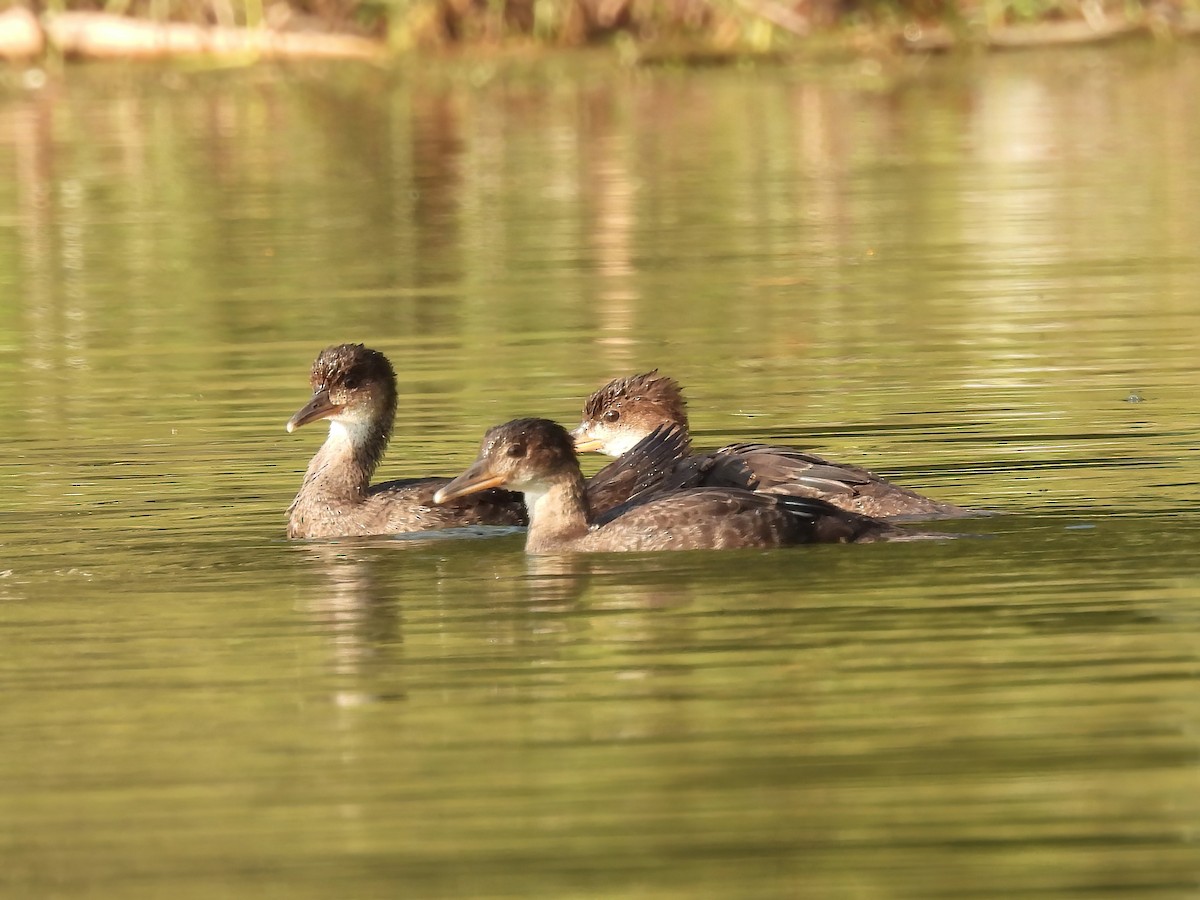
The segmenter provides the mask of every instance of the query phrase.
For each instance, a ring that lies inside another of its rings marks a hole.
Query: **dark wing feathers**
[[[736,486],[764,493],[827,499],[840,508],[878,518],[932,518],[955,517],[971,514],[968,510],[932,499],[888,481],[861,467],[836,463],[815,455],[776,445],[743,443],[731,445],[709,454],[714,461],[703,464],[704,477],[699,484]]]
[[[884,538],[892,538],[906,534],[903,530],[880,520],[841,509],[821,499],[778,494],[761,495],[775,498],[793,517],[806,521],[812,530],[812,541],[822,543],[866,542]]]
[[[667,424],[659,427],[623,456],[608,464],[589,480],[587,486],[588,498],[594,521],[602,523],[618,516],[638,499],[662,492],[677,466],[688,459],[690,438],[684,427]]]
[[[497,489],[493,489],[459,498],[444,504],[433,504],[433,494],[452,479],[441,477],[426,477],[390,481],[372,486],[368,491],[366,506],[376,512],[381,532],[437,529],[469,525],[526,525],[528,520],[521,494]]]
[[[591,549],[662,549],[768,547],[810,543],[838,543],[871,541],[902,534],[901,530],[882,522],[841,510],[821,500],[750,492],[738,488],[702,487],[655,495],[621,508],[612,529],[594,527],[587,539]]]
[[[866,469],[834,463],[817,456],[785,447],[755,443],[741,443],[727,446],[711,454],[723,465],[714,468],[713,478],[737,478],[739,472],[748,474],[751,482],[738,485],[754,490],[790,493],[806,487],[823,493],[853,494],[861,487],[872,483],[873,477]],[[728,465],[735,460],[737,468]]]
[[[833,464],[819,457],[782,447],[747,443],[731,445],[711,453],[689,455],[689,439],[686,431],[678,426],[664,424],[626,454],[599,471],[588,483],[588,495],[594,517],[601,525],[651,497],[698,487],[725,487],[776,494],[853,494],[858,486],[870,483],[872,477],[865,470]]]

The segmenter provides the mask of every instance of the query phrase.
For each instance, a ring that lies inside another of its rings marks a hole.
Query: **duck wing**
[[[435,504],[432,497],[438,489],[449,483],[451,479],[443,477],[426,477],[391,481],[375,485],[370,488],[364,505],[378,533],[421,531],[473,525],[520,526],[527,524],[528,519],[521,494],[498,489],[492,489],[465,496],[443,504]]]
[[[708,484],[726,484],[759,491],[806,495],[808,491],[852,495],[879,477],[859,467],[835,463],[818,456],[787,447],[757,443],[740,443],[726,446],[708,455],[705,478]]]
[[[904,534],[900,528],[840,509],[817,499],[757,493],[735,488],[705,487],[690,488],[667,494],[657,493],[623,508],[620,514],[594,527],[581,541],[581,550],[664,550],[778,547],[798,544],[864,542],[886,539]]]
[[[677,425],[667,424],[658,427],[629,451],[600,470],[587,482],[587,494],[594,521],[609,521],[631,505],[635,498],[642,497],[661,491],[664,483],[672,477],[677,466],[688,458],[690,440],[687,430]]]
[[[762,493],[791,495],[824,499],[843,509],[874,518],[891,518],[904,517],[915,519],[960,517],[973,514],[971,510],[930,498],[896,484],[862,467],[837,463],[812,454],[787,447],[757,443],[740,443],[727,446],[710,454],[702,466],[702,485],[740,487]]]

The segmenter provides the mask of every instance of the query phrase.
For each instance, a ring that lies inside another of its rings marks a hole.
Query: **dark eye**
[[[507,455],[511,457],[518,458],[523,457],[526,453],[526,448],[524,444],[516,443],[508,446],[506,450]]]
[[[353,391],[357,389],[360,385],[360,381],[358,377],[354,376],[349,376],[343,380],[343,385],[346,390]]]
[[[615,409],[609,409],[602,414],[602,419],[607,422],[616,422],[620,417],[620,412]]]

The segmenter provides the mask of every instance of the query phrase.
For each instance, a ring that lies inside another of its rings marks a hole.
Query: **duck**
[[[329,431],[325,441],[309,464],[300,488],[288,511],[288,537],[296,539],[320,539],[419,532],[471,526],[524,526],[528,520],[520,493],[496,490],[473,495],[451,504],[434,504],[432,495],[451,479],[433,476],[390,481],[372,486],[370,482],[381,461],[392,434],[398,397],[395,369],[384,353],[353,342],[321,349],[310,370],[311,398],[285,423],[288,434],[316,421],[328,421]],[[598,515],[614,514],[634,496],[657,488],[687,454],[690,440],[684,430],[670,425],[654,430],[636,451],[626,454],[598,471],[588,482],[589,502]]]
[[[501,488],[523,493],[529,518],[525,549],[528,554],[757,548],[771,548],[810,543],[868,542],[899,535],[901,528],[842,510],[820,500],[764,493],[728,486],[649,490],[643,497],[598,517],[589,506],[587,483],[579,466],[575,441],[565,427],[545,418],[520,418],[487,430],[475,463],[432,495],[434,503],[455,503],[468,496]]]
[[[322,349],[310,367],[311,398],[285,424],[289,433],[314,422],[327,421],[330,427],[325,441],[310,461],[298,493],[288,509],[287,537],[314,539],[405,533],[469,526],[524,526],[528,520],[519,493],[488,490],[449,504],[433,503],[434,494],[451,480],[443,477],[420,477],[370,484],[391,438],[397,404],[396,374],[386,355],[361,344],[345,343]]]
[[[972,510],[930,498],[895,484],[866,469],[836,462],[789,447],[760,443],[735,443],[710,452],[684,452],[673,470],[658,480],[658,490],[668,490],[689,487],[736,487],[770,495],[781,494],[819,499],[844,510],[876,519],[912,521],[961,517],[976,514]],[[659,427],[672,426],[689,435],[686,403],[680,383],[656,370],[614,379],[593,393],[585,402],[580,423],[572,432],[578,452],[598,451],[617,458],[629,453]]]

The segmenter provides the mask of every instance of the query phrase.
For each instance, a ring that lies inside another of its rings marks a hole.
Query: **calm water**
[[[452,75],[74,68],[32,90],[14,68],[0,78],[0,323],[0,552],[0,895],[16,897],[821,897],[1193,897],[1200,889],[1200,600],[1196,380],[1200,333],[1200,47],[794,71],[570,71],[561,63],[503,76],[487,65]],[[979,539],[767,552],[525,560],[520,537],[298,544],[283,541],[283,514],[321,430],[285,435],[282,423],[307,398],[307,366],[322,345],[360,339],[388,352],[402,374],[402,412],[384,476],[458,471],[485,427],[520,414],[572,421],[588,391],[612,376],[659,365],[687,384],[700,443],[773,436],[875,468],[929,493],[1001,514],[950,526]]]

